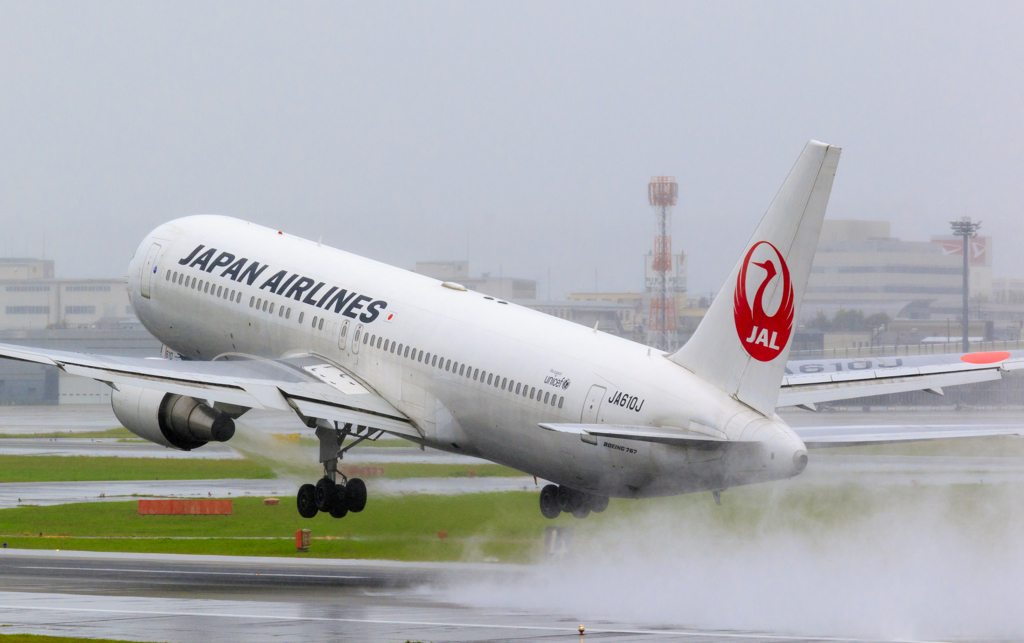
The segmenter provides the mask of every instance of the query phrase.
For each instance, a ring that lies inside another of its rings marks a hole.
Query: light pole
[[[969,310],[968,306],[969,300],[969,269],[970,239],[975,237],[981,225],[981,221],[973,223],[969,217],[965,216],[960,221],[950,221],[954,236],[959,236],[963,238],[963,284],[962,329],[962,352],[969,353]]]

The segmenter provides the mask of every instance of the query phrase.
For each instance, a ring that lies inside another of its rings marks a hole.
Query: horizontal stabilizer
[[[580,435],[582,440],[595,443],[598,437],[630,440],[699,448],[717,448],[737,442],[722,438],[685,430],[675,427],[662,427],[592,424],[564,424],[542,423],[540,427],[546,430]]]

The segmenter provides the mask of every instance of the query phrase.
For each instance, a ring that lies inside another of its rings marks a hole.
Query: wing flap
[[[342,404],[288,396],[289,400],[303,416],[320,418],[341,423],[352,423],[356,428],[363,427],[377,429],[403,437],[422,438],[423,436],[406,416],[395,411],[395,415],[374,413]]]

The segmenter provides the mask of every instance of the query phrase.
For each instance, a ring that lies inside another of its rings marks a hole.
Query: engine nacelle
[[[111,397],[113,411],[125,428],[142,438],[161,445],[187,451],[202,446],[211,441],[226,442],[234,435],[235,427],[233,419],[226,414],[194,398],[148,389],[121,385],[119,390],[113,390]]]

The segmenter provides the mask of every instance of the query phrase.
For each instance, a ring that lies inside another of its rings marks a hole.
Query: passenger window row
[[[266,312],[272,315],[275,310],[275,303],[265,299],[252,296],[250,298],[249,306],[259,311]],[[291,308],[283,305],[277,308],[279,317],[286,319],[290,319]]]
[[[177,284],[237,303],[241,303],[242,299],[241,291],[214,284],[211,281],[188,276],[184,273],[168,270],[164,280]],[[274,302],[252,296],[249,303],[249,307],[272,315],[277,308],[277,315],[284,319],[290,319],[291,307],[283,306],[276,307]],[[298,323],[302,323],[302,312],[300,314]]]
[[[230,288],[214,284],[208,280],[199,279],[174,271],[168,270],[164,280],[173,283],[209,294],[215,297],[231,301],[234,303],[240,303],[242,298],[242,293]]]
[[[164,280],[223,298],[239,304],[242,299],[241,291],[218,286],[207,280],[199,279],[174,271],[168,270]],[[290,319],[291,307],[282,305],[278,307],[273,301],[254,296],[250,297],[249,307],[273,315],[276,307],[278,317],[285,319]],[[324,330],[325,317],[315,316],[312,319],[312,327],[317,330]],[[302,325],[304,318],[304,312],[300,311],[297,322]]]
[[[376,348],[424,364],[489,386],[493,386],[514,395],[520,395],[543,404],[548,404],[559,409],[563,407],[565,397],[546,391],[537,390],[537,387],[527,385],[493,373],[448,359],[438,355],[388,340],[383,337],[364,333],[361,342],[371,348]]]

